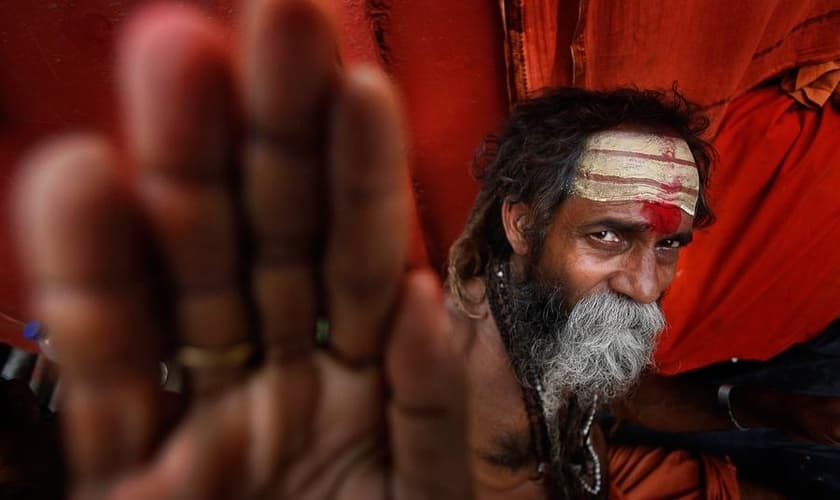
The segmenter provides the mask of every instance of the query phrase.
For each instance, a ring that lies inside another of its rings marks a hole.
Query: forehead
[[[604,202],[641,201],[663,205],[673,205],[693,216],[699,192],[699,174],[691,151],[686,141],[676,136],[637,130],[611,129],[593,134],[587,141],[581,156],[572,190],[573,194],[590,200]]]

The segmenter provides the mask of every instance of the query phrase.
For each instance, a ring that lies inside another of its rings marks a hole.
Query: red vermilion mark
[[[668,204],[649,202],[644,202],[642,210],[642,214],[647,220],[650,225],[652,230],[660,234],[673,234],[678,230],[681,220],[681,216],[680,209],[676,206]]]

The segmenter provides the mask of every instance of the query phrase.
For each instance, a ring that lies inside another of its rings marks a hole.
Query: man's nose
[[[655,250],[647,249],[642,249],[629,255],[622,268],[615,273],[609,280],[609,285],[612,291],[626,296],[637,302],[645,304],[655,302],[660,298],[664,288],[660,282]]]

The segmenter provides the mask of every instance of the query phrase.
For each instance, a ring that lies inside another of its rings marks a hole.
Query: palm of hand
[[[135,19],[121,51],[120,83],[129,163],[135,170],[127,181],[118,171],[119,156],[101,137],[77,136],[60,140],[32,155],[18,197],[23,247],[38,314],[50,327],[62,364],[66,440],[77,496],[124,498],[468,498],[464,443],[463,377],[457,352],[452,348],[437,282],[425,271],[404,276],[409,201],[398,110],[387,82],[372,69],[341,75],[335,65],[335,42],[324,14],[306,0],[256,1],[246,14],[241,44],[242,77],[237,76],[225,34],[199,13],[180,7],[159,7]],[[218,354],[249,341],[257,329],[265,360],[253,371],[236,362],[192,364],[190,410],[165,436],[156,369],[160,356],[184,346]],[[332,324],[330,350],[314,346],[314,323],[322,309]]]

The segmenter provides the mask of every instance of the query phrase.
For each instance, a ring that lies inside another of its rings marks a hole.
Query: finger
[[[338,101],[331,148],[331,179],[332,207],[325,265],[325,285],[327,290],[332,345],[342,355],[352,360],[376,357],[381,349],[381,339],[406,262],[408,231],[409,196],[402,128],[396,98],[384,75],[370,68],[362,68],[349,74]]]
[[[142,14],[129,29],[123,45],[120,70],[123,97],[127,118],[127,136],[136,165],[137,192],[173,281],[176,330],[180,343],[193,352],[217,354],[220,359],[248,342],[248,315],[242,292],[233,188],[236,144],[236,113],[230,57],[223,32],[198,11],[183,6],[160,5]],[[235,362],[210,361],[200,366],[190,366],[190,384],[198,397],[214,393],[240,379],[244,372],[244,358]]]
[[[316,317],[318,308],[316,275],[322,237],[324,195],[323,178],[324,116],[329,97],[335,86],[336,61],[335,40],[328,17],[314,3],[302,0],[265,0],[255,2],[246,13],[243,46],[245,99],[250,129],[245,152],[246,164],[245,195],[247,212],[255,240],[255,262],[252,278],[268,359],[285,360],[305,354],[313,349]]]
[[[386,365],[388,380],[393,392],[389,413],[393,462],[393,481],[394,497],[401,500],[414,499],[471,499],[470,474],[467,464],[465,403],[466,399],[463,347],[454,341],[450,323],[443,306],[440,285],[430,271],[416,271],[407,278],[392,337],[387,348]]]
[[[116,162],[108,145],[99,138],[76,136],[44,147],[30,158],[16,196],[17,223],[21,241],[21,254],[31,280],[35,313],[46,324],[61,367],[62,404],[64,431],[72,471],[84,485],[95,485],[133,466],[147,454],[158,425],[158,362],[160,358],[160,330],[151,307],[149,280],[144,261],[136,214],[124,185],[117,179]]]

